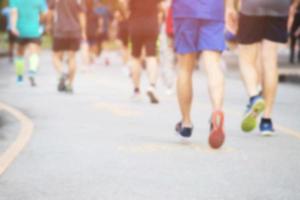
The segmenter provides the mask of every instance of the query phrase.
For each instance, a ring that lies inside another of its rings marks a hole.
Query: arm
[[[225,10],[226,12],[225,17],[226,29],[231,32],[231,33],[236,34],[238,30],[238,12],[237,5],[239,5],[240,1],[241,0],[225,0]]]
[[[297,7],[299,6],[300,2],[300,0],[293,0],[293,1],[290,7],[288,19],[288,30],[290,33],[294,22],[294,18],[297,11]]]
[[[18,15],[18,11],[17,8],[12,8],[11,11],[10,15],[11,15],[10,23],[11,27],[11,30],[14,35],[19,36],[19,32],[17,28]]]

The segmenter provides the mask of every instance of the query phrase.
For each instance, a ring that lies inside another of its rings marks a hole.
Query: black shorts
[[[242,14],[240,14],[239,24],[239,28],[237,36],[240,44],[244,44],[246,45],[255,43],[260,42],[265,39],[268,40],[279,43],[286,43],[288,38],[288,34],[287,27],[288,18],[286,17],[282,17],[260,16],[249,16]]]
[[[8,39],[10,43],[13,43],[17,42],[18,38],[16,35],[15,35],[10,31],[8,31]]]
[[[17,41],[18,44],[22,46],[25,46],[32,43],[34,44],[41,45],[41,39],[39,38],[18,38]]]
[[[78,51],[80,48],[80,39],[76,38],[54,38],[53,43],[53,50],[54,52],[65,51]]]

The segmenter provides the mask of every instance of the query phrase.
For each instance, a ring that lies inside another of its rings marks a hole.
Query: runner
[[[182,119],[176,126],[176,130],[180,136],[186,139],[192,136],[193,126],[191,118],[191,109],[193,92],[192,91],[192,76],[196,62],[197,54],[201,52],[201,57],[203,58],[208,77],[209,92],[210,94],[213,110],[211,118],[211,127],[209,139],[209,143],[212,148],[220,148],[224,142],[225,138],[225,134],[223,128],[224,120],[223,107],[224,85],[224,76],[220,66],[221,62],[221,54],[225,47],[224,24],[224,0],[174,0],[173,5],[174,26],[175,36],[175,49],[179,56],[179,70],[177,87],[178,89],[178,99],[182,115]]]
[[[260,124],[260,130],[263,135],[271,135],[274,133],[274,129],[271,117],[272,117],[272,110],[276,95],[278,82],[278,47],[280,43],[287,43],[287,27],[289,8],[291,4],[291,0],[245,0],[241,1],[241,8],[239,18],[237,13],[234,9],[234,5],[238,0],[228,0],[227,5],[228,11],[226,15],[228,22],[228,28],[237,33],[240,46],[240,67],[247,91],[250,98],[246,113],[241,126],[243,131],[250,132],[256,128],[256,118],[263,114]],[[259,93],[257,86],[260,74],[263,84],[263,98]],[[257,73],[257,59],[260,54],[262,57],[262,65],[261,72]],[[299,4],[299,0],[295,0],[295,4]]]
[[[29,56],[29,79],[32,87],[36,86],[35,77],[38,68],[39,62],[39,47],[41,42],[40,37],[41,37],[40,26],[41,16],[39,15],[45,16],[47,9],[47,5],[45,0],[31,0],[27,1],[17,0],[10,0],[9,4],[11,9],[11,30],[12,34],[18,37],[18,49],[17,56],[15,60],[15,64],[17,76],[17,83],[19,84],[23,82],[23,80],[25,69],[25,60],[24,56],[26,50],[28,50]]]
[[[86,31],[85,8],[85,2],[82,0],[49,0],[49,7],[50,11],[49,15],[50,25],[53,19],[54,23],[53,32],[54,39],[53,46],[54,55],[53,58],[55,67],[58,73],[59,82],[58,87],[58,91],[62,92],[65,91],[69,93],[73,93],[73,83],[75,78],[76,72],[76,53],[79,49],[81,40],[86,40]],[[64,75],[63,68],[63,59],[65,53],[68,57],[68,73]]]
[[[160,0],[129,0],[130,22],[130,34],[132,45],[132,67],[131,71],[134,88],[134,94],[133,99],[140,99],[140,83],[142,67],[142,54],[144,47],[146,52],[146,68],[147,68],[150,85],[147,91],[151,103],[155,104],[159,103],[159,101],[156,92],[156,85],[158,77],[158,66],[156,54],[157,54],[156,45],[158,37],[159,29],[159,21],[158,17],[159,13],[159,6]]]
[[[14,50],[15,44],[17,41],[17,37],[11,32],[11,28],[10,24],[11,18],[10,20],[11,9],[8,7],[6,7],[2,9],[2,14],[5,16],[6,20],[6,30],[8,35],[9,49],[9,58],[12,63],[14,59]]]
[[[98,0],[86,0],[86,7],[87,11],[86,14],[87,20],[86,18],[87,24],[87,28],[86,32],[87,36],[87,42],[89,47],[88,60],[88,64],[92,64],[94,63],[99,51],[98,48],[99,48],[98,41],[99,35],[101,34],[102,30],[102,19],[96,12],[96,4]]]

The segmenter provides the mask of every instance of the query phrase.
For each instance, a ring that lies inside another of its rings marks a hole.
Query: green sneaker
[[[251,100],[248,106],[247,111],[242,122],[242,123],[241,127],[244,132],[250,132],[254,130],[256,128],[257,124],[257,117],[263,112],[265,108],[265,104],[264,100],[261,96],[257,96]]]

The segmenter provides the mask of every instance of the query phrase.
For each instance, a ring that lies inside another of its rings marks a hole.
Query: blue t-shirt
[[[173,13],[174,18],[193,18],[211,20],[224,21],[225,9],[224,0],[173,0],[173,9],[174,15]]]
[[[11,9],[17,9],[18,15],[17,24],[17,28],[19,32],[19,37],[22,38],[37,38],[41,36],[40,27],[40,14],[46,12],[47,8],[47,5],[46,0],[25,0],[27,1],[21,0],[9,0],[9,5]]]

